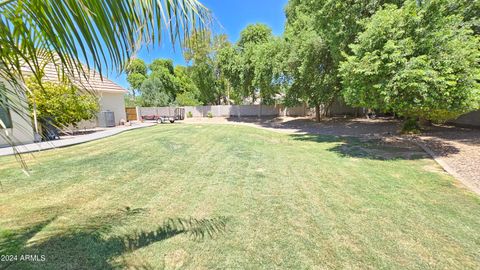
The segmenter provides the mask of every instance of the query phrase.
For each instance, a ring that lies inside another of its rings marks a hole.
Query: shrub
[[[408,118],[407,121],[406,119],[402,128],[401,133],[406,134],[417,134],[421,133],[421,128],[417,119],[415,118]]]
[[[190,110],[187,114],[187,118],[192,118],[193,116],[192,112]]]
[[[76,127],[78,122],[85,120],[89,120],[95,117],[99,110],[98,97],[93,93],[83,92],[71,83],[67,82],[61,82],[57,83],[51,82],[43,82],[41,87],[33,78],[28,78],[27,83],[29,91],[27,92],[29,107],[33,112],[34,102],[35,99],[36,111],[38,119],[50,119],[58,127],[65,127],[71,125]]]
[[[207,115],[208,118],[213,118],[213,114],[210,112],[208,112]]]

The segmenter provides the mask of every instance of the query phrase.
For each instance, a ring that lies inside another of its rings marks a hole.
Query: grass
[[[0,158],[0,178],[4,189],[0,194],[0,254],[22,254],[45,255],[45,262],[0,262],[0,268],[17,269],[40,269],[179,268],[196,269],[225,268],[253,269],[266,268],[315,268],[480,269],[480,198],[463,188],[432,161],[414,149],[324,136],[282,134],[248,127],[224,125],[163,125],[129,132],[114,137],[68,148],[42,152],[29,159],[31,177],[24,175],[13,157]]]

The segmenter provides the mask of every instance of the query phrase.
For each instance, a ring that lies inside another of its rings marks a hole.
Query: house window
[[[0,129],[4,129],[4,125],[7,128],[12,128],[12,124],[10,112],[8,105],[8,99],[6,95],[7,94],[7,90],[4,84],[0,82],[0,119],[1,123],[0,125]]]

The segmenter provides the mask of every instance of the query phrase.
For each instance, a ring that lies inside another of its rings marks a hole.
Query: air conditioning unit
[[[99,115],[99,127],[115,127],[115,119],[114,112],[110,111],[101,111]]]

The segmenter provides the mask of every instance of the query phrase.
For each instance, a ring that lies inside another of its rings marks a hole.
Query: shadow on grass
[[[256,117],[241,117],[243,118],[229,117],[226,121],[240,123],[249,123],[258,125],[267,128],[287,130],[297,133],[318,134],[340,136],[370,136],[374,134],[379,135],[387,135],[396,134],[400,127],[400,123],[393,119],[378,119],[374,121],[355,121],[362,119],[342,118],[331,118],[322,120],[320,123],[307,119],[302,118],[283,121],[281,117],[264,117],[260,118]]]
[[[181,234],[188,235],[194,240],[201,240],[208,237],[212,238],[216,235],[225,232],[228,219],[224,217],[207,219],[183,218],[168,219],[154,231],[138,231],[128,235],[108,237],[99,230],[81,228],[74,228],[67,232],[60,233],[34,242],[27,245],[28,240],[51,222],[51,220],[44,222],[11,237],[22,240],[14,243],[10,241],[1,241],[0,250],[13,252],[9,254],[18,254],[45,255],[45,261],[36,262],[26,261],[0,265],[0,269],[113,269],[125,267],[113,262],[114,258],[136,250],[165,240]],[[136,268],[145,269],[153,268],[146,263]]]
[[[351,118],[333,118],[325,119],[318,123],[312,121],[307,119],[297,119],[284,121],[280,118],[272,117],[256,118],[258,117],[245,117],[241,118],[231,117],[226,120],[233,122],[238,122],[255,124],[263,127],[277,129],[289,130],[295,133],[309,134],[317,137],[311,141],[319,141],[330,140],[322,135],[337,136],[342,138],[349,137],[353,138],[382,137],[387,138],[393,135],[398,135],[401,125],[400,121],[390,118],[384,118],[366,121],[366,120]],[[422,135],[430,136],[430,138],[422,138],[423,142],[427,145],[439,156],[449,156],[459,153],[459,148],[447,141],[448,140],[471,145],[478,145],[480,142],[480,129],[472,129],[443,126],[433,126]],[[423,151],[414,150],[407,146],[399,146],[398,142],[389,142],[378,140],[374,141],[365,147],[357,145],[351,141],[347,142],[347,145],[332,150],[342,155],[362,158],[385,159],[410,159],[423,158],[424,154]],[[382,145],[381,149],[376,149],[374,144],[378,144]],[[407,153],[412,150],[415,153]],[[395,153],[387,153],[392,151]]]
[[[351,137],[337,137],[326,135],[304,135],[292,134],[293,139],[299,141],[305,141],[321,143],[336,143],[336,145],[326,150],[339,154],[341,157],[348,157],[378,160],[397,160],[401,159],[408,160],[421,159],[428,158],[428,155],[419,147],[411,142],[407,142],[393,138],[373,139],[367,140]]]
[[[39,232],[43,230],[46,226],[56,218],[52,218],[37,224],[29,228],[19,231],[15,232],[8,230],[0,231],[0,255],[4,255],[15,254],[22,250],[25,245],[27,244],[28,240],[35,236]],[[2,269],[1,266],[1,261],[0,264],[0,269]]]
[[[436,156],[446,157],[452,155],[457,154],[460,152],[459,148],[455,146],[450,143],[437,138],[423,138],[421,142],[434,152]]]

